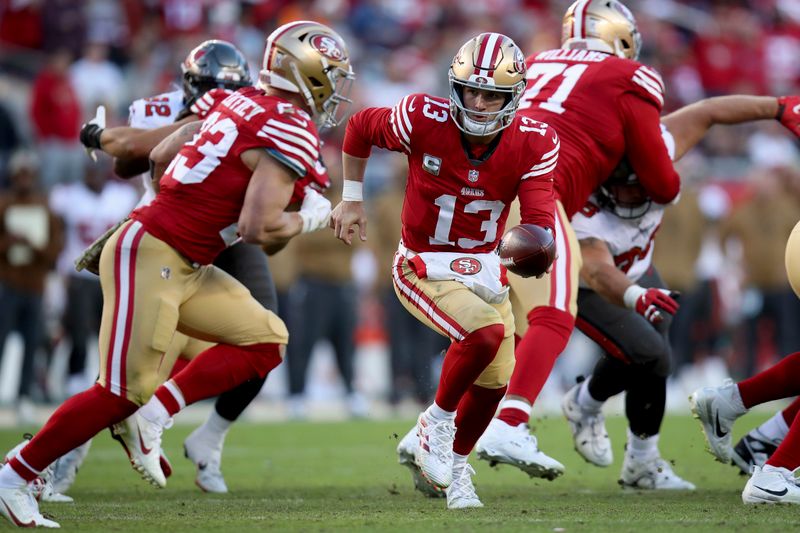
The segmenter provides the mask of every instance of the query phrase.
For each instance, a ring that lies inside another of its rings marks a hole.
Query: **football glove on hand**
[[[775,119],[797,136],[800,137],[800,96],[783,96],[778,98],[778,112]]]
[[[97,109],[95,117],[88,122],[82,125],[79,136],[80,141],[86,149],[88,155],[96,162],[97,158],[95,153],[95,149],[102,149],[100,139],[102,133],[106,126],[106,108],[101,104]]]
[[[664,317],[662,311],[674,315],[680,307],[675,298],[677,294],[665,289],[653,288],[644,288],[635,284],[627,288],[624,294],[623,299],[626,306],[640,314],[652,324],[656,324],[662,321]]]
[[[116,230],[130,218],[126,218],[110,228],[87,248],[83,252],[74,262],[76,271],[86,270],[94,274],[99,276],[99,266],[101,253],[104,246],[109,239]]]
[[[327,226],[329,222],[332,208],[331,202],[311,187],[307,186],[303,189],[305,194],[300,209],[298,213],[303,221],[303,227],[300,233],[309,233],[323,228]]]

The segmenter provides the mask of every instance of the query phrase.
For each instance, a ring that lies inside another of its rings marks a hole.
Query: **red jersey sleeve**
[[[547,126],[541,138],[537,139],[536,148],[529,153],[540,153],[541,155],[535,158],[535,162],[522,176],[522,180],[518,192],[522,223],[534,224],[554,230],[555,202],[553,188],[554,174],[557,164],[560,147],[560,141],[554,129]]]
[[[675,169],[661,135],[659,107],[650,99],[644,99],[640,94],[626,93],[617,101],[620,111],[623,115],[626,155],[634,171],[638,176],[641,183],[653,201],[663,204],[673,201],[680,191],[680,178]]]
[[[200,118],[203,119],[221,102],[231,94],[234,92],[230,90],[222,88],[215,88],[208,91],[190,105],[189,110]]]
[[[397,105],[391,108],[367,108],[360,111],[351,117],[348,122],[343,147],[344,152],[354,157],[367,158],[373,145],[390,150],[410,154],[412,143],[415,111],[420,107],[417,101],[422,99],[424,95],[416,94],[405,96]]]
[[[649,101],[655,105],[660,113],[664,103],[665,86],[660,75],[655,69],[636,63],[637,67],[630,78],[631,83],[629,91],[639,96],[646,101]]]

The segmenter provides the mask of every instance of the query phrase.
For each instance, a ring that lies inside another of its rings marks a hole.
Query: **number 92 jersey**
[[[316,182],[328,182],[327,173],[320,160],[320,143],[317,130],[309,115],[282,98],[267,95],[258,88],[248,87],[233,93],[214,108],[192,140],[184,145],[172,161],[160,181],[160,190],[153,202],[134,211],[132,217],[141,222],[149,233],[170,245],[190,261],[202,264],[210,264],[219,253],[236,238],[236,227],[252,172],[239,158],[246,150],[261,148],[285,166],[299,179],[311,179]]]
[[[402,238],[406,247],[416,252],[457,252],[482,253],[494,250],[503,233],[511,202],[519,194],[523,222],[553,228],[555,206],[552,186],[553,172],[558,160],[559,140],[554,130],[546,124],[518,115],[509,126],[501,132],[478,159],[471,159],[461,133],[449,115],[449,100],[422,94],[412,94],[405,97],[394,108],[370,108],[359,111],[349,121],[342,151],[354,157],[367,158],[373,145],[406,154],[409,166],[405,197],[402,212]]]

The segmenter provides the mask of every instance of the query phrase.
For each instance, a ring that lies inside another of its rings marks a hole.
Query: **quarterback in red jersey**
[[[392,271],[395,290],[404,307],[422,322],[453,341],[446,354],[435,402],[419,416],[417,425],[398,446],[401,462],[411,467],[416,482],[436,493],[446,489],[448,508],[482,507],[475,492],[467,457],[495,412],[513,368],[514,327],[505,274],[495,250],[504,230],[511,203],[519,196],[522,221],[553,230],[554,210],[552,179],[559,152],[559,137],[547,124],[515,114],[525,83],[524,55],[509,37],[496,33],[483,33],[465,43],[453,59],[449,74],[450,100],[422,94],[409,94],[393,108],[370,108],[353,115],[348,124],[343,150],[345,184],[342,202],[334,209],[331,222],[337,237],[350,244],[358,224],[361,240],[366,239],[366,224],[360,186],[372,145],[404,153],[408,158],[409,174],[402,214],[402,236]]]
[[[678,194],[680,181],[661,138],[659,116],[663,102],[664,85],[656,72],[636,61],[640,46],[639,32],[631,12],[617,0],[579,0],[571,5],[564,16],[561,48],[542,52],[528,58],[527,87],[520,104],[520,116],[549,123],[558,133],[561,140],[561,154],[554,178],[557,203],[556,238],[559,254],[549,275],[539,279],[525,279],[509,274],[517,331],[522,338],[515,352],[517,363],[499,414],[477,445],[478,457],[489,461],[512,464],[530,475],[552,479],[563,473],[563,465],[539,452],[536,440],[529,433],[528,424],[531,408],[572,332],[577,311],[578,274],[581,266],[580,250],[569,220],[586,202],[590,194],[603,183],[622,159],[627,157],[651,200],[664,204],[671,202]]]
[[[262,307],[240,282],[209,263],[239,234],[245,242],[264,244],[272,242],[274,231],[303,222],[294,214],[285,212],[297,178],[324,171],[319,159],[318,126],[334,126],[340,119],[343,90],[353,76],[345,43],[334,30],[314,22],[302,21],[283,25],[268,37],[259,88],[247,88],[231,95],[209,115],[198,132],[168,165],[156,201],[135,211],[105,244],[99,265],[105,303],[99,342],[101,355],[100,376],[94,387],[67,400],[28,445],[0,470],[0,509],[16,526],[59,526],[43,516],[25,486],[58,457],[82,443],[102,429],[132,414],[154,394],[156,399],[141,409],[138,431],[142,447],[159,450],[162,429],[171,423],[171,416],[188,404],[219,394],[247,380],[262,377],[280,363],[288,335],[285,325],[275,314]],[[156,390],[162,357],[175,331],[217,343],[200,354],[179,373]],[[159,167],[168,148],[193,125],[188,125],[163,141],[151,156]],[[138,464],[140,470],[160,472],[156,453],[152,464]]]

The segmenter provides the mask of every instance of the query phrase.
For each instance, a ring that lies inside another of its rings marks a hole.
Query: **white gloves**
[[[311,187],[307,186],[304,189],[305,195],[298,213],[303,221],[302,233],[309,233],[327,227],[329,222],[332,208],[331,202]]]

